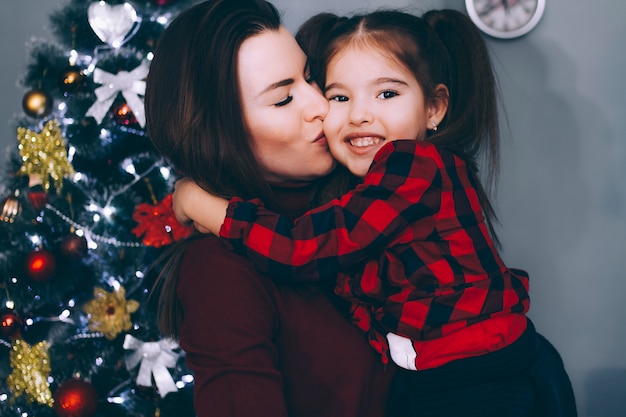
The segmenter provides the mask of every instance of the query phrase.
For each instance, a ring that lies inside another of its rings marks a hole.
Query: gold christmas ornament
[[[52,407],[53,403],[53,397],[50,389],[48,380],[51,370],[48,351],[48,344],[44,341],[38,343],[32,346],[20,339],[16,339],[11,346],[10,359],[11,373],[7,378],[7,385],[12,392],[17,396],[25,395],[26,399],[30,404],[35,402]]]
[[[113,340],[121,332],[130,330],[132,324],[130,314],[138,310],[139,306],[138,302],[134,300],[126,300],[124,287],[120,285],[119,289],[110,293],[99,287],[94,288],[94,299],[90,301],[83,307],[83,311],[89,315],[89,324],[88,326],[91,331],[102,332],[108,340]]]
[[[56,121],[50,120],[44,127],[40,133],[35,132],[19,126],[17,130],[18,147],[23,163],[18,172],[20,175],[38,176],[41,180],[44,189],[48,191],[50,187],[50,176],[58,193],[60,193],[62,186],[64,177],[74,173],[74,169],[68,159],[65,140],[62,136]]]
[[[36,118],[41,118],[46,116],[51,113],[53,105],[53,99],[48,92],[38,89],[34,89],[27,92],[24,96],[22,102],[22,107],[25,113],[30,116]]]

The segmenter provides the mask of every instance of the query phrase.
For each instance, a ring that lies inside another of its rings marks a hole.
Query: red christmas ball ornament
[[[40,249],[30,252],[25,259],[26,275],[32,280],[38,282],[43,282],[49,280],[54,274],[56,270],[56,262],[54,257],[51,252],[44,249]]]
[[[114,108],[114,118],[117,124],[121,126],[129,126],[138,124],[137,120],[129,106],[125,102]]]
[[[98,401],[98,396],[96,391],[92,384],[87,381],[80,379],[70,379],[61,383],[54,393],[54,410],[58,417],[90,417],[94,415],[97,409]]]
[[[0,313],[0,333],[4,337],[10,337],[18,334],[22,326],[23,322],[21,318],[14,310],[8,309],[3,309]]]
[[[74,260],[80,259],[86,255],[88,250],[87,240],[83,236],[79,236],[72,234],[63,239],[60,245],[60,248],[63,255],[68,258]]]

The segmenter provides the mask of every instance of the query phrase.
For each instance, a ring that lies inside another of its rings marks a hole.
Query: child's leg
[[[428,387],[423,381],[416,380],[415,376],[421,371],[410,371],[403,369],[397,369],[391,388],[389,407],[387,415],[393,417],[536,417],[533,386],[525,375],[510,376],[506,378],[460,385],[455,385],[453,381],[449,386]],[[457,375],[449,374],[451,380],[465,380]]]
[[[414,371],[398,369],[392,382],[388,415],[394,417],[424,416],[443,417],[538,417],[536,395],[529,371],[537,361],[539,346],[537,336],[534,328],[529,321],[526,331],[512,344],[495,352],[460,360],[455,360],[437,368]]]

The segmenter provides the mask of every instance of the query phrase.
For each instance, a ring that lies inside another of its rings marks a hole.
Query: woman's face
[[[328,111],[329,105],[317,86],[307,81],[306,57],[291,34],[282,26],[279,31],[265,31],[246,40],[242,44],[238,53],[238,71],[244,119],[251,136],[251,145],[256,158],[265,172],[265,180],[278,182],[285,181],[311,180],[329,174],[334,167],[335,162],[330,153],[323,131],[322,123]]]

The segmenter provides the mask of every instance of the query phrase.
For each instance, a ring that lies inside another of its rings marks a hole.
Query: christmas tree
[[[192,395],[193,376],[184,364],[184,355],[175,341],[161,338],[156,325],[156,309],[149,295],[159,269],[150,267],[170,245],[188,235],[191,231],[177,223],[170,208],[174,173],[152,146],[145,129],[143,101],[145,80],[158,39],[169,22],[193,0],[154,0],[118,1],[68,0],[49,17],[54,39],[37,40],[28,47],[29,62],[20,81],[25,93],[15,124],[16,147],[7,158],[8,171],[2,174],[0,190],[0,416],[14,416],[193,416]]]

